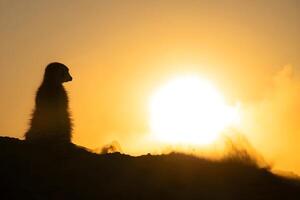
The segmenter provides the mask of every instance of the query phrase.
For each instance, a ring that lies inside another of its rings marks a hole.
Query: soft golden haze
[[[187,74],[194,74],[211,82],[223,99],[226,106],[235,107],[236,101],[240,103],[240,122],[237,128],[264,157],[278,169],[300,173],[300,157],[299,153],[300,129],[299,117],[300,105],[300,36],[300,0],[266,0],[262,1],[218,0],[164,0],[160,1],[140,0],[80,0],[76,1],[60,0],[47,1],[29,0],[24,1],[10,0],[0,0],[0,113],[0,134],[21,138],[28,126],[28,122],[33,105],[34,93],[40,83],[44,68],[49,63],[55,61],[65,63],[69,68],[75,80],[65,87],[69,92],[71,110],[74,121],[74,143],[96,149],[115,140],[119,142],[124,152],[134,154],[146,153],[157,149],[147,139],[152,133],[149,122],[149,101],[154,93],[175,77],[181,77]]]

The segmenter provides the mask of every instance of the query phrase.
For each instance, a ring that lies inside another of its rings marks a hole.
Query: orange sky
[[[60,61],[69,66],[75,81],[66,84],[71,100],[70,104],[75,125],[74,130],[74,143],[93,148],[98,148],[114,140],[118,140],[125,152],[134,153],[138,147],[134,145],[149,132],[148,121],[148,102],[151,95],[161,84],[174,76],[185,74],[197,74],[210,80],[219,88],[229,104],[240,101],[243,112],[243,119],[241,123],[241,130],[257,150],[278,168],[300,173],[300,157],[297,153],[300,149],[300,124],[298,120],[300,96],[299,59],[300,45],[300,2],[296,0],[284,1],[279,0],[261,1],[224,1],[166,0],[158,1],[136,0],[70,1],[66,0],[40,1],[29,0],[25,1],[7,0],[0,0],[0,89],[1,93],[0,104],[0,135],[7,135],[21,138],[26,129],[30,113],[33,106],[34,93],[40,83],[45,65],[52,61]]]

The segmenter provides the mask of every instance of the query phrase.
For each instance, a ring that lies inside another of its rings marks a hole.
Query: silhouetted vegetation
[[[102,148],[100,153],[103,154],[111,153],[122,152],[121,146],[120,145],[117,141],[115,141],[111,142],[111,143],[104,146]]]
[[[12,138],[2,137],[0,141],[0,160],[1,194],[0,199],[173,199],[249,199],[300,199],[300,184],[298,180],[281,177],[272,173],[267,168],[260,168],[252,162],[244,161],[240,162],[241,158],[237,159],[232,158],[223,160],[213,161],[176,153],[165,155],[147,155],[134,157],[118,153],[104,154],[96,154],[70,143],[66,145],[58,144],[47,145],[43,144],[31,144],[24,141]]]

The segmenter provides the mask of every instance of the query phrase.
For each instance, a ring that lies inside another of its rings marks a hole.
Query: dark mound
[[[183,199],[241,199],[245,200],[250,199],[300,199],[300,185],[298,181],[285,178],[275,175],[265,169],[237,160],[211,161],[180,154],[161,155],[157,156],[149,155],[134,157],[117,153],[109,154],[95,154],[74,145],[36,145],[28,144],[21,140],[10,138],[0,138],[0,186],[1,190],[0,199],[119,199]]]

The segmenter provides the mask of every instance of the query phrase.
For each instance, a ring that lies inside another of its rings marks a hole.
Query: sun
[[[208,81],[197,76],[183,76],[169,81],[154,93],[150,101],[149,111],[150,113],[150,128],[155,138],[160,141],[175,144],[173,143],[188,144],[209,144],[215,141],[218,137],[221,131],[237,122],[239,118],[238,113],[238,109],[235,107],[226,105],[224,99],[218,90]]]

